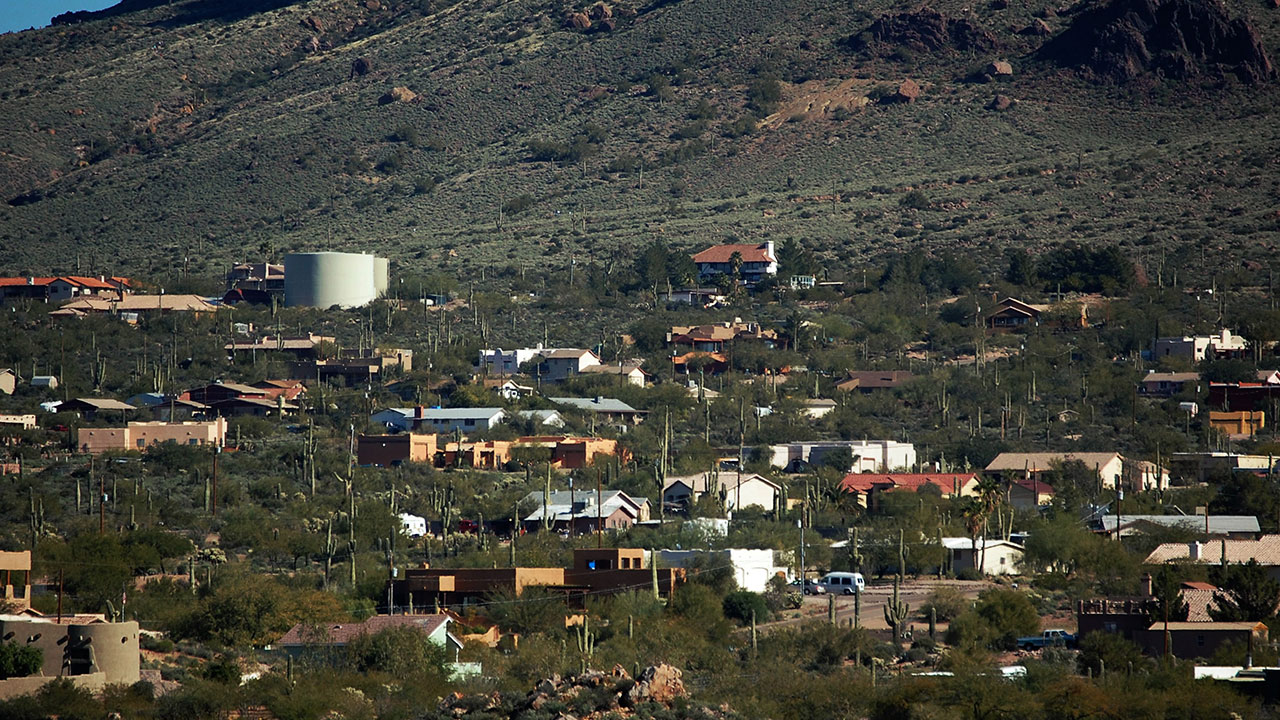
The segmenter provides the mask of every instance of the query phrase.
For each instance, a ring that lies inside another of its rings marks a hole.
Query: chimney
[[[603,402],[604,398],[603,396],[596,396],[595,401],[593,401],[597,404],[601,404]]]
[[[29,287],[34,285],[34,277],[29,276],[27,279],[26,283]]]
[[[1151,573],[1144,573],[1140,578],[1143,597],[1154,597],[1153,588],[1153,579]]]
[[[766,241],[764,244],[766,256],[771,260],[776,260],[775,249],[775,245],[773,241]]]
[[[1198,541],[1189,542],[1189,559],[1193,561],[1199,561],[1202,557],[1202,544]]]
[[[415,407],[415,411],[414,415],[415,419],[422,419],[425,413],[425,409],[423,405],[419,405]]]

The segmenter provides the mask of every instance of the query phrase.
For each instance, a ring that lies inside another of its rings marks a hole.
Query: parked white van
[[[829,593],[841,593],[847,595],[864,592],[865,588],[865,582],[863,577],[860,573],[842,572],[831,572],[817,580],[820,584],[824,585]]]

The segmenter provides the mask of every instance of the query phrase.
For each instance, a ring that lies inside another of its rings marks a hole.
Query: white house
[[[775,576],[789,577],[790,571],[789,566],[777,564],[772,549],[727,549],[714,551],[694,550],[657,550],[659,567],[687,567],[700,558],[707,557],[712,560],[711,566],[727,566],[731,568],[739,589],[760,593],[768,591],[768,582]]]
[[[915,467],[918,458],[913,444],[889,440],[863,440],[859,441],[832,441],[798,442],[770,446],[770,462],[772,466],[797,471],[804,465],[821,465],[831,452],[848,451],[853,458],[849,468],[839,468],[847,472],[889,472],[899,469],[909,469]]]
[[[505,414],[503,408],[427,408],[418,406],[410,408],[389,408],[372,415],[371,420],[390,429],[405,431],[416,431],[423,430],[439,432],[448,432],[459,430],[466,432],[491,429],[502,421]]]
[[[977,570],[986,575],[1005,575],[1018,574],[1024,551],[1023,546],[1006,540],[978,538],[976,545],[971,538],[959,537],[943,537],[942,544],[947,551],[949,566],[955,572],[967,569]]]
[[[1237,335],[1233,335],[1229,329],[1223,329],[1219,334],[1208,336],[1165,337],[1156,339],[1153,345],[1153,359],[1157,360],[1169,357],[1179,358],[1194,362],[1200,362],[1208,357],[1223,358],[1243,356],[1247,348],[1247,340]]]
[[[691,504],[711,491],[723,500],[725,509],[731,512],[737,509],[754,506],[767,511],[773,511],[777,506],[781,488],[778,484],[758,474],[725,471],[721,472],[709,472],[686,476],[668,477],[664,485],[663,502],[673,504]]]
[[[531,386],[522,385],[512,380],[507,380],[500,385],[495,390],[504,400],[511,401],[515,401],[525,397],[531,396],[534,392],[534,388]]]
[[[527,410],[517,411],[516,415],[521,418],[527,420],[531,420],[537,426],[542,426],[558,428],[563,428],[566,422],[563,416],[556,410],[543,409],[541,410]]]
[[[1115,452],[1046,453],[1024,453],[1008,452],[997,455],[985,469],[986,473],[1003,482],[1040,478],[1046,473],[1052,473],[1062,464],[1069,461],[1079,461],[1098,474],[1100,486],[1106,489],[1115,489],[1118,480],[1125,487],[1135,491],[1165,488],[1169,482],[1169,475],[1167,470],[1148,461],[1132,461]]]
[[[804,400],[804,407],[803,412],[810,418],[815,420],[824,417],[834,410],[837,404],[834,400],[823,398],[813,398]]]
[[[535,359],[538,363],[535,373],[540,380],[546,382],[558,383],[583,372],[586,368],[599,365],[601,360],[592,352],[584,349],[560,348],[561,349],[544,350],[538,354],[539,360]]]
[[[511,375],[520,372],[520,366],[528,362],[546,350],[540,344],[534,348],[525,348],[509,351],[505,351],[500,348],[480,350],[477,366],[481,371],[486,371],[492,375]]]
[[[415,515],[408,513],[400,513],[399,517],[403,531],[407,535],[412,538],[422,537],[427,535],[428,529],[427,521],[424,517]]]
[[[625,382],[638,387],[646,387],[649,375],[637,363],[625,364],[600,364],[586,366],[579,371],[583,374],[619,376]]]

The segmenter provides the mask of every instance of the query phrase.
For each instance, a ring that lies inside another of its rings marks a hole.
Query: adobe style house
[[[767,512],[777,511],[781,490],[780,485],[759,474],[724,471],[720,472],[707,472],[686,476],[668,477],[664,484],[663,501],[666,505],[686,508],[708,494],[712,494],[720,499],[726,511],[732,511],[753,506]]]
[[[413,351],[408,349],[393,349],[385,353],[373,351],[362,353],[357,350],[340,350],[337,358],[294,363],[291,369],[295,377],[314,379],[318,382],[340,380],[350,387],[381,381],[393,368],[406,373],[412,371]]]
[[[109,685],[130,685],[141,680],[141,663],[138,622],[106,622],[101,615],[82,615],[46,616],[33,610],[26,610],[18,614],[0,617],[0,637],[39,650],[44,661],[37,675],[0,680],[0,700],[34,693],[53,679],[65,679],[78,688],[97,693]]]
[[[1265,411],[1259,410],[1240,410],[1238,411],[1210,411],[1208,419],[1209,426],[1233,439],[1245,439],[1253,436],[1266,427],[1266,418]]]
[[[630,591],[655,591],[668,598],[686,578],[683,568],[651,568],[645,550],[634,548],[606,548],[601,549],[575,549],[573,566],[568,568],[526,567],[504,568],[432,568],[426,566],[406,569],[402,577],[390,581],[394,604],[397,609],[434,607],[454,609],[485,602],[494,593],[508,594],[518,597],[530,588],[537,588],[561,596],[570,608],[584,608],[587,598]]]
[[[697,268],[699,281],[704,282],[715,276],[732,274],[736,271],[739,278],[748,286],[753,286],[766,277],[776,276],[778,269],[778,261],[772,240],[757,244],[727,244],[714,246],[691,256]]]
[[[143,450],[153,445],[171,443],[183,445],[220,447],[224,445],[227,426],[225,418],[205,422],[130,422],[124,427],[86,427],[76,428],[76,447],[82,452],[96,455],[108,451]]]
[[[942,497],[949,498],[970,497],[975,495],[978,478],[974,473],[851,473],[845,476],[839,485],[841,490],[856,496],[858,505],[871,509],[878,508],[878,496],[884,492],[897,491],[918,492],[927,485],[935,489]]]
[[[357,441],[357,461],[360,466],[392,467],[405,463],[434,463],[436,459],[438,435],[434,434],[398,433],[399,434],[361,435]]]
[[[1214,359],[1239,358],[1244,357],[1248,348],[1248,341],[1237,335],[1233,335],[1229,329],[1223,329],[1219,334],[1208,336],[1196,336],[1164,337],[1156,339],[1153,344],[1152,359],[1157,361],[1167,358],[1181,359],[1193,363],[1201,362],[1207,358]]]
[[[258,353],[268,353],[277,352],[290,354],[300,360],[317,358],[317,349],[322,343],[335,344],[335,337],[308,334],[301,336],[292,337],[284,336],[264,336],[252,340],[236,341],[225,344],[224,348],[236,359],[243,361],[244,358],[239,356],[249,355],[251,359]]]

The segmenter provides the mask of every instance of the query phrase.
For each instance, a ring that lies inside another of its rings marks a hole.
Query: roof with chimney
[[[567,406],[578,410],[601,413],[614,413],[639,414],[643,412],[618,399],[602,397],[588,398],[562,397],[550,397],[549,400],[554,403]]]
[[[1280,566],[1280,535],[1265,535],[1255,540],[1216,539],[1206,542],[1174,543],[1165,543],[1158,546],[1148,555],[1144,562],[1148,564],[1177,563],[1194,563],[1217,565],[1224,559],[1229,563],[1246,563],[1251,560],[1255,560],[1262,565],[1272,567]]]
[[[726,244],[710,247],[692,256],[693,261],[700,264],[705,263],[725,264],[730,263],[734,253],[738,254],[744,263],[767,263],[776,262],[776,257],[771,253],[771,249],[768,243],[758,244]]]
[[[1113,533],[1119,524],[1126,528],[1145,523],[1170,528],[1177,528],[1210,534],[1223,534],[1260,533],[1260,526],[1256,516],[1248,516],[1212,515],[1208,516],[1200,515],[1134,515],[1124,514],[1119,516],[1113,515],[1106,515],[1101,518],[1102,530]]]

